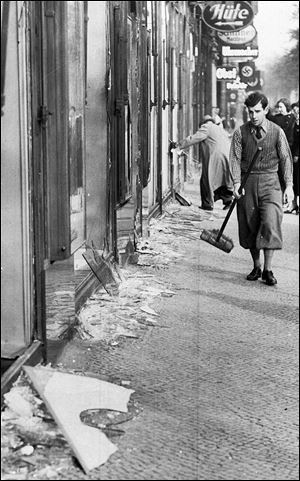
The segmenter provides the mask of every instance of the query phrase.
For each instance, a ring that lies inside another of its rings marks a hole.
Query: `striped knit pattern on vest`
[[[246,172],[255,153],[258,147],[262,147],[263,151],[257,162],[255,164],[252,169],[252,173],[270,173],[278,171],[279,160],[276,147],[280,130],[277,125],[267,120],[267,131],[265,137],[259,140],[255,138],[255,134],[252,131],[251,123],[249,122],[241,126],[242,144],[241,173],[245,173]]]

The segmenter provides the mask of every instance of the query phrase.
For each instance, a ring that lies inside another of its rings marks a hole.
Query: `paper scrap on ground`
[[[153,309],[148,306],[143,306],[139,308],[142,310],[142,311],[147,313],[150,314],[157,316],[158,316],[160,315],[153,310]]]
[[[99,379],[59,372],[53,369],[40,366],[34,367],[24,366],[25,371],[32,381],[35,387],[44,401],[53,417],[61,429],[83,468],[87,472],[105,463],[110,456],[117,450],[116,446],[108,440],[105,434],[98,429],[87,426],[81,422],[79,415],[83,410],[92,409],[109,409],[124,412],[128,412],[127,406],[130,396],[134,391]]]

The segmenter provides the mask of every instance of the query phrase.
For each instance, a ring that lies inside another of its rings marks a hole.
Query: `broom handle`
[[[247,171],[243,177],[239,190],[239,194],[241,194],[244,187],[252,169],[258,157],[262,150],[262,147],[258,147],[258,149],[255,154],[251,162]],[[217,236],[216,241],[217,243],[219,241],[227,223],[235,206],[237,202],[238,201],[235,197],[231,204],[226,216],[223,222]]]

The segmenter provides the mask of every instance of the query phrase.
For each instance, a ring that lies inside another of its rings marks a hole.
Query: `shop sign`
[[[233,48],[229,46],[222,46],[222,56],[225,57],[247,57],[254,58],[258,57],[258,48],[254,48],[250,46],[246,48]]]
[[[216,70],[216,76],[217,80],[235,80],[237,76],[237,69],[236,67],[232,67],[225,66],[221,67],[218,67]]]
[[[210,3],[204,7],[202,17],[204,22],[212,29],[222,32],[231,32],[240,30],[246,27],[252,22],[254,15],[253,9],[249,3],[244,1],[238,2],[215,2],[211,5]]]
[[[255,63],[251,61],[247,61],[249,62],[240,62],[239,65],[239,74],[241,81],[248,83],[254,79],[255,75]]]
[[[256,37],[257,33],[256,28],[252,25],[248,25],[247,27],[242,29],[242,30],[231,32],[217,32],[217,35],[222,42],[228,44],[236,45],[240,45],[245,44],[250,42]]]
[[[226,82],[226,88],[228,91],[233,90],[245,90],[247,88],[248,84],[237,80],[238,81],[230,82]]]
[[[236,90],[232,91],[228,91],[226,95],[227,95],[227,100],[230,102],[237,102],[238,98],[238,91]]]

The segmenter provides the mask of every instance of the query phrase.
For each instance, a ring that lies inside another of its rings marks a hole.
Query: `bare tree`
[[[265,80],[264,88],[271,102],[275,102],[281,97],[285,97],[290,98],[296,91],[299,96],[299,26],[298,26],[290,31],[290,37],[291,47],[282,56],[278,58],[276,62],[268,65],[266,68],[264,75],[264,82]],[[294,19],[299,19],[299,4],[297,4],[293,15]]]

